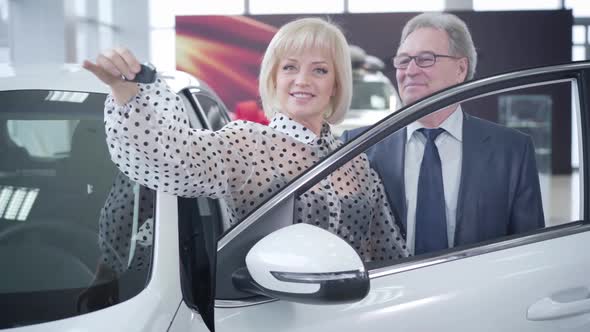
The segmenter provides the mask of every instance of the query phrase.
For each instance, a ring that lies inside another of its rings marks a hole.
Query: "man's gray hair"
[[[477,62],[477,53],[471,35],[467,26],[463,20],[452,14],[446,13],[424,13],[414,17],[407,22],[403,29],[400,41],[400,46],[411,33],[420,28],[432,28],[445,31],[449,37],[449,51],[451,55],[468,58],[468,69],[466,79],[469,80],[473,78]]]

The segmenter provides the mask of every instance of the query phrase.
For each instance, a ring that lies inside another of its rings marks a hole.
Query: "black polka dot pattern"
[[[326,156],[341,144],[331,133],[329,125],[324,123],[320,136],[284,115],[279,114],[274,117],[268,127],[247,121],[234,121],[217,131],[190,128],[182,101],[161,80],[151,85],[138,84],[141,92],[125,106],[117,106],[111,96],[105,103],[105,124],[108,144],[113,162],[132,180],[154,189],[185,197],[202,196],[225,199],[231,224],[236,223],[304,171]],[[363,154],[346,164],[299,197],[296,202],[296,222],[305,222],[325,228],[346,240],[356,249],[365,261],[398,259],[409,255],[389,207],[381,182]]]
[[[137,211],[135,210],[136,196],[134,189],[136,185],[120,172],[115,179],[100,214],[99,225],[99,246],[102,252],[102,263],[106,265],[119,275],[130,269],[143,270],[149,268],[151,261],[153,238],[153,217],[155,194],[152,190],[144,187],[138,187],[139,193]],[[137,217],[136,229],[134,229],[134,217]]]

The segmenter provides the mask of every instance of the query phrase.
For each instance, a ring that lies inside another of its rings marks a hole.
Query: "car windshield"
[[[147,284],[151,266],[154,193],[133,183],[118,171],[110,159],[106,145],[103,121],[104,94],[94,94],[36,90],[1,92],[0,128],[0,307],[3,311],[0,317],[0,329],[61,319],[100,309],[123,301],[139,293]]]
[[[385,82],[375,81],[353,80],[353,95],[351,103],[351,110],[357,111],[374,110],[388,110],[389,108],[390,99],[393,93],[391,86]]]

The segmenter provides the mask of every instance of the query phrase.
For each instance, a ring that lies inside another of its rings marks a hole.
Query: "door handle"
[[[536,321],[550,320],[564,318],[583,314],[590,313],[590,298],[588,295],[588,289],[584,287],[577,288],[565,291],[550,297],[543,298],[529,307],[527,313],[527,320]]]

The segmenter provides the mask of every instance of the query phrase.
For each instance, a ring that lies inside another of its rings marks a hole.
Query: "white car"
[[[385,67],[383,61],[373,56],[363,55],[355,55],[363,59],[361,66],[353,61],[353,93],[350,107],[341,123],[332,126],[333,133],[337,136],[341,136],[344,131],[372,125],[401,108],[401,102],[394,86],[389,79],[382,71]]]
[[[149,190],[125,180],[109,159],[104,135],[102,109],[107,89],[79,67],[69,66],[53,70],[37,68],[27,73],[4,67],[0,89],[0,329],[16,331],[355,331],[590,331],[590,217],[588,153],[590,61],[509,73],[456,86],[409,106],[383,120],[303,174],[233,227],[228,229],[222,201],[204,198],[187,199]],[[377,264],[363,264],[355,250],[335,235],[317,227],[293,222],[294,200],[334,170],[380,140],[426,114],[458,102],[531,86],[558,84],[565,82],[575,88],[576,104],[580,117],[580,218],[558,226],[392,262]],[[206,85],[181,73],[171,73],[168,80],[190,110],[191,126],[217,129],[228,120],[224,105]]]

